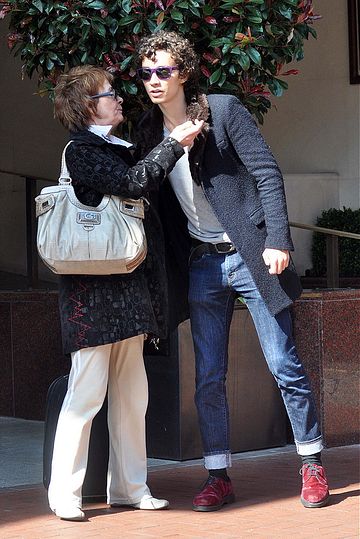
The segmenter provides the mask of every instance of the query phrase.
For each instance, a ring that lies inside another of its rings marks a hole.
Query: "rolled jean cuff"
[[[231,467],[231,454],[229,451],[228,453],[209,455],[204,456],[204,465],[207,470],[214,469],[219,469]]]
[[[324,448],[323,443],[322,436],[310,441],[302,442],[295,441],[297,452],[300,456],[306,456],[318,453],[319,452]]]

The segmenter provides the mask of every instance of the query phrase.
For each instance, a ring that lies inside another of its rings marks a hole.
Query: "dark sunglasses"
[[[173,71],[178,70],[178,66],[160,66],[155,68],[146,68],[144,67],[137,69],[137,74],[139,78],[143,81],[150,81],[154,72],[159,80],[166,80],[170,79]]]
[[[113,89],[110,91],[101,93],[90,96],[88,97],[92,99],[104,97],[111,97],[114,99],[116,99],[120,97],[119,93],[114,89]]]

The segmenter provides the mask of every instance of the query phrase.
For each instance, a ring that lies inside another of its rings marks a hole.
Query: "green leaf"
[[[43,2],[40,0],[32,0],[32,5],[36,7],[38,11],[39,10],[42,14],[43,10],[44,6],[43,7]]]
[[[47,14],[51,14],[50,13],[54,8],[54,6],[50,3],[48,3],[45,7],[45,11]]]
[[[135,83],[128,81],[122,80],[121,83],[124,93],[131,95],[137,95],[138,91],[137,85]]]
[[[250,59],[248,55],[244,52],[240,50],[239,59],[239,63],[241,67],[244,71],[248,71],[248,70],[250,67]]]
[[[50,72],[54,67],[54,63],[49,57],[46,62],[46,67]]]
[[[228,70],[231,75],[235,75],[237,74],[237,70],[235,65],[233,64],[230,65]]]
[[[179,11],[175,9],[172,10],[170,15],[171,17],[174,21],[182,23],[184,19],[183,14]]]
[[[88,26],[84,25],[86,26],[82,26],[82,39],[85,40],[88,36],[90,32],[90,26]]]
[[[226,80],[226,73],[223,71],[221,76],[218,82],[218,86],[221,87],[222,87]]]
[[[226,44],[222,47],[222,51],[223,55],[225,55],[231,50],[231,46],[233,45],[230,44]]]
[[[276,79],[279,84],[281,85],[283,89],[288,89],[288,83],[280,79]]]
[[[233,43],[233,41],[231,39],[224,37],[220,38],[219,38],[211,40],[209,44],[210,47],[219,47],[219,46],[227,44],[232,45]]]
[[[98,0],[90,0],[92,1],[84,2],[85,7],[93,9],[98,10],[104,9],[107,6],[102,1]]]
[[[63,33],[66,34],[68,33],[68,25],[66,24],[62,24],[58,25],[59,30]]]
[[[249,15],[249,16],[246,17],[247,21],[248,21],[254,24],[262,24],[263,20],[262,17]]]
[[[140,22],[136,23],[133,29],[133,33],[136,34],[140,33],[140,32],[142,28],[142,24],[143,23]]]
[[[117,31],[119,26],[118,22],[117,22],[114,18],[109,27],[109,30],[112,36],[114,36]]]
[[[292,19],[292,10],[291,8],[279,7],[279,12],[286,18],[290,20]]]
[[[229,93],[234,93],[235,96],[237,92],[238,93],[239,88],[238,87],[238,86],[234,84],[229,82],[230,81],[225,81],[223,85],[222,84],[222,89],[231,92]]]
[[[104,25],[96,21],[92,21],[92,26],[96,33],[97,33],[103,37],[107,36],[106,35],[106,29]]]
[[[246,48],[246,52],[247,54],[256,65],[261,65],[262,61],[262,58],[259,52],[254,48],[250,46]]]
[[[125,13],[129,14],[131,12],[132,6],[132,0],[123,0],[122,5],[123,6],[121,6]]]
[[[190,5],[189,9],[196,17],[201,18],[201,14],[199,9],[197,7],[191,6]]]
[[[209,79],[209,83],[212,84],[216,83],[220,79],[222,72],[222,68],[220,67],[212,73]]]
[[[87,64],[88,62],[88,53],[89,52],[85,51],[81,58],[81,63],[83,64]]]
[[[274,96],[279,97],[283,94],[283,88],[279,81],[276,79],[274,79],[268,83],[268,85],[269,89]]]
[[[212,6],[208,4],[204,4],[203,7],[203,12],[204,16],[208,16],[212,14],[214,10]]]
[[[133,15],[129,15],[129,16],[122,17],[118,22],[119,27],[125,26],[130,24],[134,22],[137,18]]]
[[[133,59],[133,56],[131,55],[124,60],[122,62],[120,65],[120,70],[124,72],[131,63]]]

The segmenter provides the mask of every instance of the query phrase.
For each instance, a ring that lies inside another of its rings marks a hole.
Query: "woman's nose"
[[[124,100],[121,96],[117,95],[116,97],[120,104],[122,104]]]

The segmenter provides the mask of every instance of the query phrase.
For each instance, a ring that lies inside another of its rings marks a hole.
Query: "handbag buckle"
[[[77,215],[76,222],[80,224],[87,225],[100,225],[101,223],[101,214],[97,212],[85,211],[81,211],[83,212],[78,212]]]

